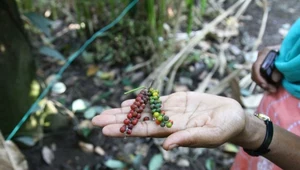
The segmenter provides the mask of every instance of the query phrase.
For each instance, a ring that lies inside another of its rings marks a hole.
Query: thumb
[[[209,147],[209,148],[218,146],[224,143],[225,143],[226,136],[225,134],[220,128],[216,127],[209,127],[205,126],[207,127],[199,127],[191,128],[179,131],[174,133],[167,137],[163,144],[163,148],[166,150],[169,150],[179,146],[188,147]]]

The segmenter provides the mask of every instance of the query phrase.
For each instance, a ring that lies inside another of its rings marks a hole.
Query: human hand
[[[272,84],[266,81],[264,77],[263,78],[260,72],[260,68],[262,64],[268,53],[272,50],[276,50],[280,48],[280,46],[269,46],[260,51],[258,54],[257,60],[254,63],[252,67],[252,80],[254,81],[261,87],[267,91],[273,93],[277,91],[277,88],[275,84]],[[276,83],[278,83],[281,81],[282,77],[281,73],[275,68],[271,76],[272,80]]]
[[[163,144],[164,149],[168,150],[178,146],[191,147],[216,147],[226,142],[235,140],[240,133],[244,130],[246,121],[245,115],[242,108],[235,100],[228,98],[207,94],[192,92],[178,92],[170,95],[161,97],[162,103],[162,108],[174,123],[171,128],[163,128],[156,124],[155,121],[144,121],[140,122],[134,127],[130,136],[134,137],[167,137]],[[125,137],[119,130],[130,109],[130,106],[135,100],[128,100],[123,102],[121,108],[107,110],[95,117],[94,117],[92,121],[94,125],[102,127],[103,134],[108,136],[117,137]],[[141,117],[147,116],[152,117],[149,108],[145,108],[144,112]]]

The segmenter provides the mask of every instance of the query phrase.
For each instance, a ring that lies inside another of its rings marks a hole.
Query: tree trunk
[[[14,0],[0,0],[0,129],[4,135],[8,135],[14,127],[20,120],[24,114],[29,108],[32,102],[32,97],[30,97],[30,86],[34,76],[34,62],[30,44],[24,30],[22,21],[16,4]]]

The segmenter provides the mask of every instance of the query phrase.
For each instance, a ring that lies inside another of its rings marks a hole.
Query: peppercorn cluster
[[[127,115],[127,118],[123,121],[124,125],[120,128],[120,132],[123,133],[125,133],[129,135],[133,132],[132,131],[133,127],[136,125],[141,117],[141,114],[145,108],[148,100],[149,100],[148,94],[146,90],[142,90],[137,96],[134,103],[130,106],[131,110],[130,111]]]
[[[120,132],[129,135],[133,132],[132,131],[133,127],[136,125],[141,117],[141,115],[145,108],[148,102],[150,103],[150,108],[153,116],[153,120],[155,120],[156,124],[160,125],[161,127],[165,127],[171,128],[173,124],[173,120],[169,120],[169,117],[165,115],[165,111],[161,110],[162,104],[160,100],[159,91],[152,88],[149,89],[141,90],[139,94],[137,96],[134,102],[130,107],[131,109],[127,115],[127,118],[123,121],[124,125],[120,128]],[[143,120],[146,121],[151,119],[148,117],[144,117]]]
[[[154,120],[155,118],[156,123],[162,127],[166,127],[171,128],[173,124],[173,121],[168,119],[170,118],[169,117],[165,115],[165,111],[161,110],[161,105],[162,103],[160,99],[159,92],[159,91],[152,88],[149,91],[148,96],[149,94],[150,107]]]

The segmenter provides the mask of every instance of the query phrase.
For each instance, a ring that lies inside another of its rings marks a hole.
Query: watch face
[[[264,61],[261,66],[262,69],[267,70],[270,68],[274,67],[274,62],[277,55],[277,52],[272,50],[271,50],[266,57]]]
[[[272,79],[272,73],[275,68],[275,63],[274,65],[275,59],[276,58],[278,54],[279,53],[273,50],[271,50],[266,57],[263,62],[260,68],[260,72],[261,74],[269,83],[274,84],[273,80]]]

